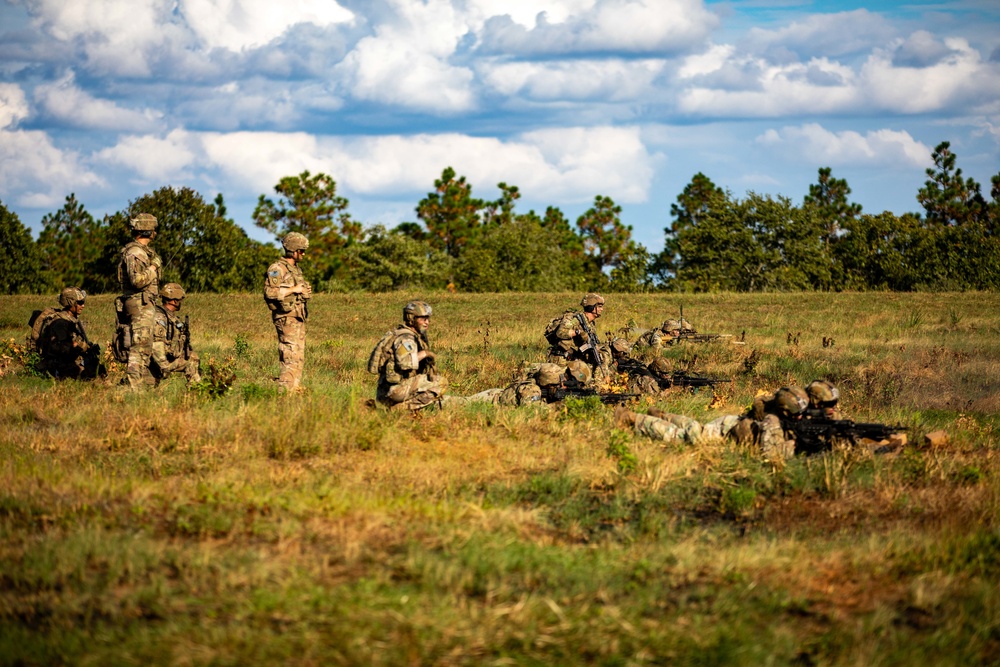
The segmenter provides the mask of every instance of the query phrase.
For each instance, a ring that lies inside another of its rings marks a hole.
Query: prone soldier
[[[93,379],[99,374],[103,376],[106,372],[101,362],[100,346],[89,341],[80,316],[85,306],[86,292],[76,287],[66,287],[59,295],[60,310],[50,308],[34,313],[28,325],[33,328],[29,339],[40,358],[37,369],[56,378]]]
[[[198,355],[192,351],[188,321],[182,321],[177,314],[181,308],[186,293],[178,283],[168,283],[160,289],[161,306],[157,306],[153,336],[150,370],[157,383],[171,374],[183,372],[189,384],[200,381],[200,364]]]
[[[127,328],[122,347],[127,349],[125,381],[131,389],[137,390],[143,386],[154,384],[149,368],[152,351],[152,338],[162,261],[150,246],[156,235],[157,219],[149,213],[140,213],[129,221],[134,240],[122,248],[117,272],[122,294],[116,300],[116,309],[120,328]]]
[[[271,312],[278,339],[279,361],[280,368],[278,382],[279,390],[285,393],[298,390],[301,382],[304,366],[305,336],[305,324],[308,317],[308,302],[312,295],[312,288],[305,280],[301,269],[298,265],[302,260],[309,245],[307,237],[297,232],[289,232],[282,240],[284,256],[268,268],[265,277],[264,298]]]

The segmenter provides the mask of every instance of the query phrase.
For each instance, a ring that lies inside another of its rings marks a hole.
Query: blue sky
[[[495,198],[499,181],[518,185],[523,195],[517,210],[558,206],[573,220],[599,195],[613,197],[638,241],[655,251],[661,249],[671,203],[699,170],[738,197],[752,191],[802,200],[821,166],[846,179],[866,213],[919,211],[915,197],[935,144],[950,140],[964,173],[985,185],[1000,169],[1000,4],[993,0],[878,2],[640,0],[99,0],[0,0],[0,200],[37,233],[41,216],[60,208],[71,191],[96,216],[126,208],[129,200],[166,185],[190,186],[210,201],[222,191],[232,217],[257,239],[268,239],[249,219],[257,199],[286,175],[321,171],[334,176],[355,217],[368,224],[415,220],[414,207],[447,165],[467,177],[477,196]]]

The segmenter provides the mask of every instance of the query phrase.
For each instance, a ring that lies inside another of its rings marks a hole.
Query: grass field
[[[677,313],[678,305],[701,332],[745,333],[746,344],[685,345],[666,354],[703,372],[734,378],[717,394],[676,392],[657,398],[655,406],[704,419],[745,410],[756,392],[827,377],[839,385],[845,414],[860,421],[900,422],[911,428],[909,445],[890,456],[849,449],[776,464],[726,442],[670,447],[615,428],[609,408],[582,401],[558,408],[471,406],[410,416],[369,409],[375,379],[364,370],[369,351],[412,295],[317,295],[311,305],[304,395],[276,396],[277,343],[260,295],[191,295],[184,303],[203,362],[234,369],[238,380],[221,399],[186,391],[181,377],[140,395],[116,387],[120,368],[103,383],[56,382],[28,375],[15,360],[0,361],[0,664],[623,664],[966,665],[1000,663],[1000,294],[867,294],[609,295],[601,333],[636,322],[647,327]],[[432,294],[431,340],[456,395],[505,384],[520,363],[544,358],[541,330],[551,317],[580,300],[576,294]],[[54,298],[0,297],[0,339],[23,342],[28,315]],[[93,296],[84,315],[92,339],[105,341],[112,331],[112,296]],[[946,445],[924,446],[922,435],[941,428],[949,433]]]

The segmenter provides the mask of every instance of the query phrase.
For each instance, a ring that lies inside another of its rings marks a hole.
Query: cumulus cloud
[[[481,28],[483,23],[491,17],[507,15],[514,22],[527,28],[533,28],[540,14],[544,14],[546,22],[550,24],[564,22],[572,16],[582,14],[592,9],[597,0],[469,0],[466,4],[471,26],[477,29]]]
[[[779,130],[771,129],[756,138],[758,144],[779,149],[785,154],[790,154],[811,164],[817,163],[834,166],[847,165],[863,165],[912,168],[930,166],[931,147],[913,139],[908,132],[883,129],[869,131],[863,135],[855,131],[832,132],[817,124],[806,124],[801,126],[786,126]]]
[[[830,57],[867,52],[890,41],[896,34],[892,25],[880,14],[860,9],[854,11],[824,14],[813,14],[800,21],[795,21],[776,30],[753,28],[749,31],[746,41],[747,50],[764,54],[773,60],[783,60],[780,54],[785,53],[797,60],[819,55]]]
[[[607,60],[578,60],[536,63],[528,62],[504,63],[486,66],[481,74],[484,85],[505,96],[523,96],[536,100],[584,100],[617,101],[635,99],[647,94],[654,81],[665,69],[665,61],[652,59],[632,60],[611,59]]]
[[[76,152],[57,149],[43,131],[12,131],[0,130],[0,192],[5,193],[5,202],[31,208],[55,206],[64,199],[67,193],[82,187],[101,185],[101,179],[84,165]],[[0,87],[0,95],[4,94]]]
[[[149,131],[154,127],[158,118],[162,117],[162,113],[148,108],[140,111],[118,107],[114,102],[95,98],[75,84],[75,75],[71,71],[58,81],[36,87],[34,94],[35,100],[40,110],[52,118],[68,125],[85,129],[116,130],[131,132]]]
[[[553,55],[605,53],[674,54],[686,51],[702,43],[718,22],[717,16],[706,9],[700,0],[596,0],[593,5],[558,22],[552,22],[546,13],[539,14],[533,26],[527,27],[507,15],[494,16],[485,22],[478,49],[484,53],[526,55]]]
[[[0,129],[14,127],[22,120],[28,117],[29,109],[24,92],[19,85],[8,83],[0,83]]]
[[[347,138],[341,137],[316,137],[303,133],[260,133],[204,134],[200,137],[204,160],[225,173],[231,182],[250,192],[268,192],[281,177],[307,170],[329,173],[344,187],[353,192],[371,195],[425,192],[445,167],[452,166],[478,187],[490,187],[502,181],[518,185],[525,192],[537,192],[555,200],[587,201],[599,192],[625,202],[643,201],[648,195],[655,157],[645,149],[637,129],[604,127],[543,130],[526,133],[507,140],[451,134]]]
[[[284,33],[291,26],[301,23],[307,23],[322,27],[339,23],[349,23],[355,18],[353,13],[332,0],[284,0],[277,2],[270,0],[180,0],[179,7],[188,24],[204,45],[210,48],[223,48],[233,51],[238,51],[267,44]]]
[[[180,129],[171,132],[163,138],[150,135],[140,136],[133,135],[122,138],[116,145],[97,152],[96,159],[116,166],[125,168],[146,181],[165,183],[188,176],[188,169],[195,164],[195,158],[200,152],[198,137]]]

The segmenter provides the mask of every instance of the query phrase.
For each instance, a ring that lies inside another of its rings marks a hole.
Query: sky
[[[209,202],[221,191],[231,217],[256,239],[271,240],[250,218],[259,195],[272,196],[280,178],[307,170],[332,175],[353,216],[367,225],[416,221],[415,208],[447,166],[466,177],[477,197],[496,199],[500,181],[520,188],[519,212],[557,206],[573,221],[600,195],[613,198],[636,239],[654,252],[662,248],[671,205],[698,171],[739,198],[751,191],[802,201],[822,166],[847,182],[866,213],[921,211],[915,198],[938,142],[949,141],[963,171],[989,189],[990,177],[1000,171],[1000,2],[993,0],[874,2],[784,0],[135,0],[0,0],[0,201],[37,234],[43,216],[61,208],[70,192],[96,217],[128,208],[129,201],[167,185],[194,188]]]

